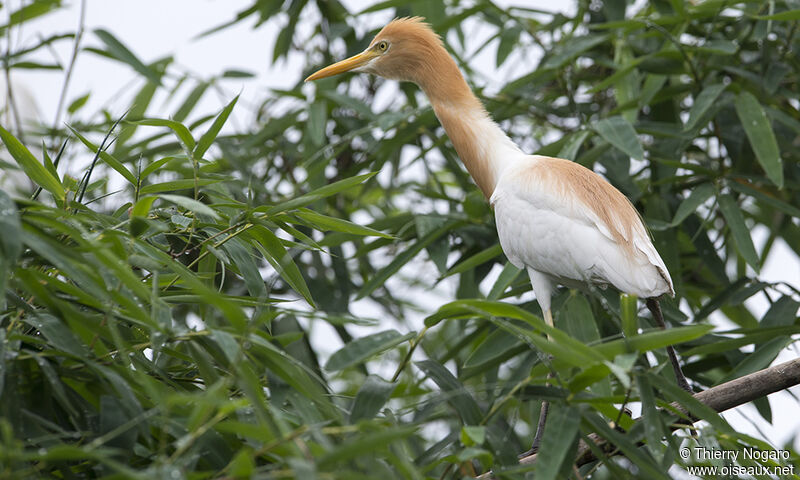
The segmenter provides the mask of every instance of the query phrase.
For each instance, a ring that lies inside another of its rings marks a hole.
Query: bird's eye
[[[382,52],[384,52],[388,50],[389,45],[387,41],[382,41],[378,43],[378,49]]]

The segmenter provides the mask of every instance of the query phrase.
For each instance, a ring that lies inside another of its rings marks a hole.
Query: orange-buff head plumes
[[[421,17],[395,19],[382,29],[363,52],[324,68],[307,77],[305,81],[312,81],[351,71],[369,73],[390,79],[415,82],[432,99],[448,97],[451,99],[460,97],[465,94],[470,95],[469,88],[452,59],[444,47],[440,38]]]

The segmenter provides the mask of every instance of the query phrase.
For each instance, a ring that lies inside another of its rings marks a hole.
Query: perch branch
[[[800,384],[800,358],[798,358],[730,381],[693,395],[696,400],[720,413],[787,388]],[[579,444],[575,461],[576,466],[581,466],[596,460],[596,456],[586,443],[582,439]],[[603,438],[592,433],[589,437],[603,452],[611,452],[614,447]],[[530,464],[536,461],[537,453],[519,459],[520,464]],[[491,470],[476,478],[481,479],[494,479]],[[685,409],[676,404],[673,404],[677,409],[686,413]]]

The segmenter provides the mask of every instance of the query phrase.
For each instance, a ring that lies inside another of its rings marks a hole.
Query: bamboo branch
[[[695,399],[719,413],[782,390],[800,384],[800,358],[798,358],[730,381],[693,395]],[[597,460],[596,455],[582,439],[579,443],[574,465],[581,466]],[[611,452],[615,447],[597,434],[592,434],[587,437],[597,445],[603,452]],[[520,464],[530,464],[535,462],[537,458],[537,453],[519,459]],[[494,478],[490,470],[476,478],[481,479],[489,479]],[[676,404],[672,404],[679,410],[686,413],[686,409]]]

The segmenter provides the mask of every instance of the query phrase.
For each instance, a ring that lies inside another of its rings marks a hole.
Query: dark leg
[[[536,433],[530,449],[517,457],[523,458],[531,455],[537,453],[542,439],[546,420],[549,409],[549,402],[545,400],[542,403]]]
[[[539,448],[543,435],[546,420],[549,409],[549,401],[543,401],[541,406],[540,415],[537,426],[537,430],[531,447],[528,451],[521,454],[517,457],[522,458],[531,455],[537,452]],[[552,313],[548,306],[543,312],[545,321],[550,327],[554,327]],[[555,377],[554,373],[551,371],[548,375],[546,385],[547,386],[551,385],[549,381]],[[549,335],[548,336],[548,340],[552,340]],[[552,361],[552,355],[548,358]]]
[[[537,425],[537,429],[530,449],[522,454],[518,455],[519,459],[537,453],[543,437],[544,429],[549,409],[549,401],[543,400],[541,407],[540,414]],[[556,376],[551,371],[548,375],[546,385],[549,386],[551,382],[548,382]]]
[[[690,393],[694,393],[683,373],[674,348],[671,345],[666,347],[667,353],[673,368],[679,386],[686,391]],[[646,301],[646,305],[651,312],[657,324],[662,330],[666,328],[658,300],[654,298],[648,298]]]

